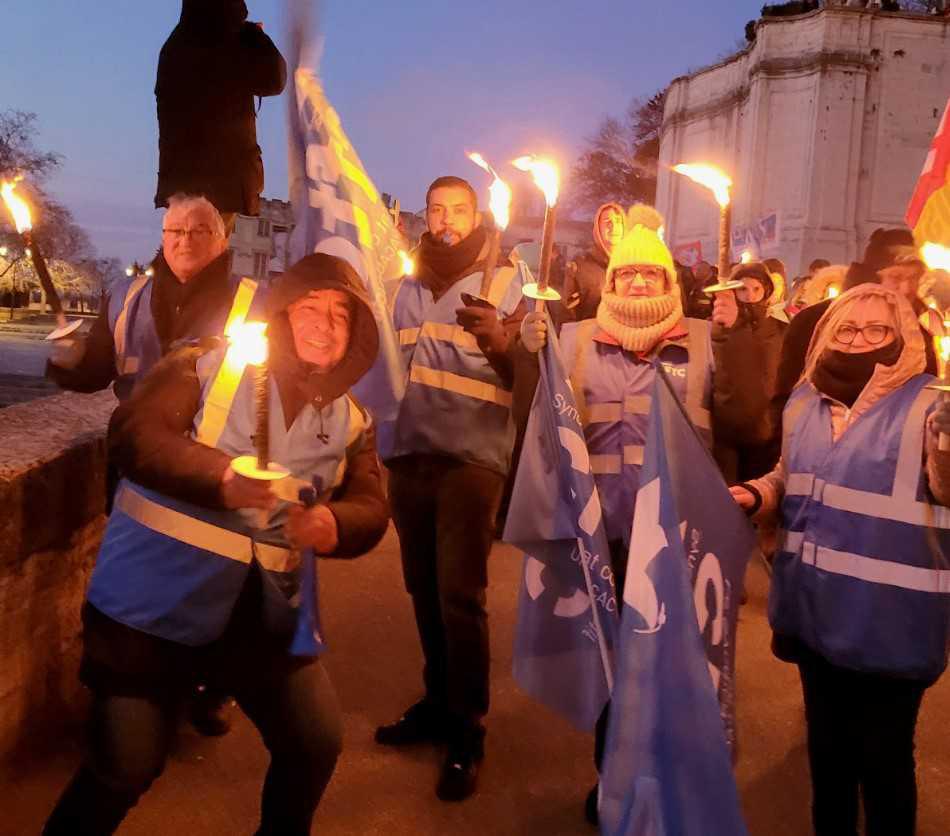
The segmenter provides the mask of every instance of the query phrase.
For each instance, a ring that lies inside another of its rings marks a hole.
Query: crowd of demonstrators
[[[376,322],[357,273],[341,259],[321,254],[303,257],[277,281],[270,298],[270,444],[275,458],[290,470],[289,484],[316,488],[320,503],[305,509],[273,494],[268,483],[240,476],[231,464],[236,456],[255,456],[256,388],[253,367],[235,375],[226,361],[227,344],[212,339],[168,354],[113,416],[110,443],[124,474],[86,596],[81,678],[93,693],[88,754],[48,820],[44,834],[111,833],[162,771],[175,727],[176,708],[200,677],[234,696],[261,734],[271,758],[263,791],[259,834],[309,835],[314,812],[334,769],[341,745],[341,715],[335,692],[320,662],[310,652],[292,653],[301,595],[316,593],[301,588],[299,549],[312,548],[318,556],[355,557],[372,549],[384,534],[389,516],[381,486],[373,429],[364,411],[345,393],[371,366],[378,348]]]
[[[155,89],[159,131],[159,165],[155,207],[166,207],[169,197],[180,192],[204,195],[222,214],[229,233],[233,228],[236,214],[257,215],[264,182],[264,170],[256,133],[255,97],[280,95],[287,81],[286,61],[259,23],[249,22],[245,0],[183,0],[180,20],[160,51]]]
[[[485,293],[490,304],[482,304],[484,266],[490,239],[480,221],[476,193],[469,183],[457,177],[442,177],[431,183],[426,196],[427,231],[416,251],[417,272],[393,283],[389,290],[392,317],[407,364],[407,388],[396,419],[379,427],[379,452],[389,471],[389,498],[400,545],[406,589],[410,595],[424,657],[424,696],[395,722],[376,729],[376,742],[393,747],[423,742],[448,744],[436,789],[439,799],[460,801],[474,792],[484,752],[484,719],[489,707],[489,627],[486,607],[487,565],[516,434],[511,416],[512,364],[508,349],[525,311],[522,293],[526,271],[510,263],[499,265]]]
[[[662,368],[691,419],[710,449],[716,436],[743,437],[763,420],[769,406],[755,379],[742,376],[748,350],[743,327],[735,327],[741,313],[731,293],[718,295],[713,306],[712,322],[685,318],[674,260],[657,231],[662,220],[650,207],[635,207],[628,213],[624,238],[613,248],[596,318],[565,324],[561,331],[561,347],[584,428],[593,473],[602,506],[616,588],[622,591],[651,403],[651,395],[658,366]],[[531,313],[524,318],[521,344],[515,350],[537,353],[547,341],[547,325],[543,314]],[[609,705],[597,725],[594,760],[599,770],[602,763]],[[598,786],[592,788],[585,807],[588,819],[596,824]],[[524,388],[524,396],[533,396],[533,385]],[[536,383],[538,371],[535,363],[532,384]],[[531,369],[518,363],[518,371]]]
[[[914,732],[923,693],[945,670],[950,609],[947,593],[947,506],[950,502],[950,454],[937,449],[935,430],[950,430],[950,406],[926,387],[934,378],[925,372],[927,340],[910,305],[903,296],[873,282],[857,284],[824,310],[812,337],[802,380],[785,407],[782,460],[769,475],[732,489],[737,502],[758,515],[776,515],[783,532],[774,561],[769,607],[776,656],[799,666],[804,695],[816,834],[856,834],[860,789],[867,831],[872,836],[909,836],[915,832],[916,796]]]

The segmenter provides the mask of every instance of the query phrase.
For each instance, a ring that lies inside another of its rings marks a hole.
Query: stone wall
[[[103,528],[105,488],[105,428],[116,403],[110,391],[94,395],[60,394],[0,410],[0,578],[0,764],[79,717],[85,700],[77,679],[80,644],[80,607]]]
[[[726,62],[674,81],[669,88],[662,130],[657,205],[667,218],[668,239],[676,247],[700,241],[705,259],[715,264],[718,211],[709,193],[668,170],[676,162],[709,162],[722,166],[735,181],[734,224],[744,227],[775,212],[780,225],[776,241],[764,245],[756,255],[781,257],[795,274],[818,256],[845,263],[857,257],[875,227],[900,225],[950,92],[950,21],[925,16],[834,7],[796,17],[764,19],[758,23],[756,43]]]

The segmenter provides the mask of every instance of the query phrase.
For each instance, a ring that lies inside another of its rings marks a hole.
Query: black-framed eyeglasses
[[[215,234],[209,227],[201,226],[193,229],[167,228],[162,230],[163,236],[167,237],[177,242],[185,238],[190,237],[197,241],[201,241]]]
[[[870,345],[878,345],[885,341],[894,329],[890,326],[879,324],[872,324],[860,328],[850,325],[842,325],[837,328],[834,334],[835,340],[844,345],[851,345],[860,332],[866,343]]]

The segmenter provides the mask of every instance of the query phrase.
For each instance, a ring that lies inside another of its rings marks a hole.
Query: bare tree
[[[623,118],[609,117],[605,118],[594,135],[587,140],[585,148],[573,167],[566,201],[572,209],[589,211],[606,202],[615,201],[625,204],[637,202],[651,202],[655,199],[657,166],[665,95],[665,91],[659,91],[649,98],[632,100]]]
[[[62,159],[61,155],[37,150],[33,143],[36,132],[36,114],[17,110],[0,110],[0,178],[9,178],[21,174],[36,180],[43,180],[58,167]]]

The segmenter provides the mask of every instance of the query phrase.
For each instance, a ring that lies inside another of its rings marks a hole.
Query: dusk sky
[[[758,16],[762,0],[682,0],[678,2],[493,0],[464,4],[417,0],[405,3],[364,0],[324,0],[321,27],[327,41],[320,73],[346,130],[378,188],[397,195],[405,208],[421,208],[427,183],[442,173],[469,176],[483,194],[487,179],[464,158],[463,151],[477,148],[499,164],[527,151],[552,153],[568,169],[583,141],[607,114],[621,115],[632,97],[650,95],[678,75],[712,62],[738,44],[746,21]],[[37,147],[64,155],[62,167],[49,185],[54,195],[72,209],[102,255],[147,259],[158,245],[161,213],[152,208],[157,164],[157,127],[153,90],[158,51],[180,16],[179,0],[95,0],[36,0],[4,4],[5,43],[0,51],[0,107],[32,111],[38,115]],[[266,171],[265,196],[287,198],[285,97],[265,99],[257,125]],[[260,20],[280,47],[284,41],[283,0],[247,0],[252,20]]]

